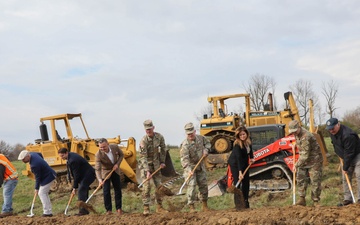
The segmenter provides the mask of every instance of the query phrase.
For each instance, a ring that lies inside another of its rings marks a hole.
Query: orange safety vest
[[[18,178],[18,174],[15,167],[13,165],[7,158],[5,155],[1,154],[0,155],[0,164],[1,164],[5,167],[4,180],[16,179]]]

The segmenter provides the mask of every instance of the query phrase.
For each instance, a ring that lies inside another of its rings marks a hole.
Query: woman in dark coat
[[[240,126],[242,127],[237,128],[235,132],[235,140],[233,148],[228,160],[228,162],[233,178],[234,186],[240,179],[242,184],[237,187],[241,189],[244,197],[246,208],[249,208],[249,202],[248,202],[250,182],[249,179],[249,170],[244,175],[244,172],[249,165],[249,160],[251,164],[254,162],[254,158],[252,148],[249,132],[244,126]],[[238,206],[240,200],[238,195],[234,195],[234,201],[236,206]]]

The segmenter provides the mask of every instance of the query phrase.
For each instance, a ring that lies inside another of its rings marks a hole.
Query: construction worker
[[[196,192],[195,188],[197,183],[200,194],[200,199],[202,202],[202,211],[208,211],[209,209],[207,204],[208,198],[207,176],[206,171],[204,160],[203,160],[198,164],[200,159],[207,156],[209,151],[211,147],[210,141],[203,136],[196,134],[193,123],[187,123],[184,128],[187,138],[182,142],[180,151],[181,163],[184,170],[184,178],[191,176],[189,180],[187,188],[187,192],[188,204],[191,212],[195,212],[195,208],[194,205],[196,197]],[[198,166],[195,168],[196,164]]]
[[[112,215],[112,207],[111,194],[110,189],[112,184],[115,194],[115,203],[116,211],[119,216],[123,214],[122,207],[122,196],[120,174],[120,164],[124,157],[124,155],[119,146],[115,144],[109,145],[107,139],[101,138],[98,143],[99,145],[99,149],[95,156],[95,170],[96,176],[99,182],[99,185],[103,185],[103,193],[104,203],[106,211],[106,215]],[[104,180],[108,175],[110,176],[108,179]]]
[[[140,156],[139,163],[140,173],[143,180],[151,177],[157,189],[161,184],[162,175],[161,175],[160,171],[151,176],[158,168],[165,168],[166,151],[166,147],[164,137],[159,133],[154,131],[155,127],[153,124],[152,120],[145,120],[143,123],[144,128],[146,133],[141,140],[139,148]],[[150,190],[151,192],[150,180],[143,184],[142,195],[142,200],[144,208],[143,214],[147,216],[150,212],[149,206],[150,204]],[[156,212],[160,213],[163,212],[169,212],[163,208],[162,203],[162,199],[161,195],[157,192],[155,192],[156,208]]]
[[[0,187],[3,186],[3,201],[2,210],[0,216],[0,218],[2,218],[13,215],[12,200],[14,191],[17,185],[18,181],[18,174],[16,169],[14,166],[8,159],[5,155],[1,154],[0,155]]]
[[[309,183],[311,187],[311,197],[313,201],[315,206],[319,205],[321,190],[322,169],[323,159],[320,147],[314,135],[310,132],[300,126],[299,121],[295,120],[291,120],[288,125],[289,129],[289,133],[294,135],[296,139],[296,145],[299,151],[299,157],[297,161],[294,166],[294,173],[296,173],[296,181],[298,188],[298,193],[300,197],[296,204],[299,205],[306,206],[306,199],[305,201],[307,187]]]
[[[358,198],[357,203],[360,203],[360,140],[358,134],[348,127],[340,123],[337,118],[330,118],[326,123],[326,129],[329,131],[332,144],[333,144],[335,152],[339,158],[343,161],[342,170],[342,178],[344,193],[344,200],[337,206],[343,206],[348,205],[353,203],[351,192],[348,185],[351,185],[354,172],[356,176],[357,182],[357,188]],[[346,176],[350,179],[348,184],[346,180]]]
[[[244,199],[246,208],[250,208],[249,201],[248,202],[250,185],[249,172],[244,173],[249,164],[254,162],[254,158],[252,148],[249,132],[243,125],[235,130],[235,139],[234,146],[230,155],[228,161],[229,166],[234,179],[233,181],[235,185],[241,179],[241,186],[242,192]],[[234,201],[236,208],[236,210],[240,210],[241,202],[240,196],[234,193]]]
[[[42,203],[43,207],[43,212],[42,217],[53,217],[52,210],[52,206],[49,195],[50,188],[54,182],[56,177],[56,173],[48,164],[43,158],[41,153],[34,152],[30,152],[26,150],[24,150],[19,153],[18,160],[22,160],[25,163],[29,163],[32,172],[35,176],[35,195],[38,195]]]
[[[78,154],[77,153],[69,152],[67,148],[62,148],[58,150],[58,156],[64,160],[67,160],[67,164],[68,176],[70,183],[72,176],[74,180],[73,183],[72,195],[75,195],[78,191],[78,200],[84,202],[88,199],[88,195],[90,186],[94,181],[96,177],[94,168],[89,164],[87,160]],[[75,216],[80,216],[89,214],[89,211],[83,207],[79,207],[79,212]]]

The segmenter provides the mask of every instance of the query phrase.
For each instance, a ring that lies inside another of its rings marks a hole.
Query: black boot
[[[250,208],[249,201],[247,200],[245,200],[245,208]]]

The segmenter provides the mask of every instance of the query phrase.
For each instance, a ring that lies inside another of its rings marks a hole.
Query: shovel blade
[[[222,196],[223,195],[225,191],[224,189],[219,182],[215,181],[213,182],[209,185],[208,186],[208,197]]]

